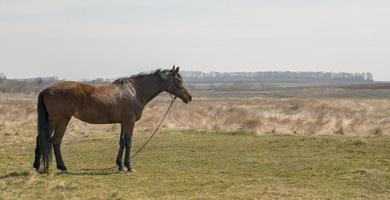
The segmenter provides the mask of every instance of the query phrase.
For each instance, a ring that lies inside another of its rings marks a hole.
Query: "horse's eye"
[[[183,89],[184,88],[181,82],[181,80],[176,79],[175,84],[178,89]]]
[[[179,89],[183,89],[184,87],[183,88],[182,84],[177,84],[177,86]]]

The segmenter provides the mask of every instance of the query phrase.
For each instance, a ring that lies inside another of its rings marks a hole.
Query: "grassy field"
[[[64,158],[70,172],[66,174],[56,172],[53,162],[50,175],[37,174],[33,171],[31,165],[33,158],[33,140],[20,138],[9,135],[1,138],[0,153],[0,199],[202,199],[273,199],[277,198],[288,199],[345,199],[349,198],[366,199],[390,199],[390,145],[388,136],[364,137],[329,136],[299,136],[267,134],[259,135],[240,132],[215,132],[163,130],[140,155],[133,160],[133,167],[138,171],[134,173],[118,172],[114,169],[106,169],[113,166],[117,150],[118,133],[101,133],[94,136],[70,135],[64,139],[63,152]],[[137,149],[146,138],[147,134],[136,133],[134,148]]]
[[[163,125],[167,128],[175,129],[206,130],[224,132],[238,131],[243,132],[253,132],[259,134],[270,132],[280,134],[307,135],[332,135],[365,136],[390,135],[390,99],[360,99],[356,98],[348,99],[310,99],[300,98],[196,98],[189,104],[185,104],[177,100]],[[34,137],[36,126],[36,103],[34,97],[19,97],[15,95],[8,97],[0,96],[0,137],[6,135],[24,137]],[[136,128],[149,129],[157,126],[169,104],[168,97],[161,97],[150,102],[144,110],[142,119],[137,124]],[[102,131],[113,132],[119,132],[120,126],[116,125],[95,126],[73,119],[67,129],[70,134],[89,134]]]

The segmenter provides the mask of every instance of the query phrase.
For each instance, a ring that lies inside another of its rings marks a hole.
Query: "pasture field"
[[[164,123],[164,128],[175,129],[204,130],[226,132],[237,131],[261,134],[268,132],[280,134],[307,135],[340,135],[355,136],[390,135],[390,99],[326,98],[297,98],[196,98],[189,104],[185,104],[177,100]],[[31,137],[36,134],[36,103],[33,97],[14,96],[0,98],[0,137],[4,135],[23,137]],[[137,123],[136,128],[151,130],[157,126],[169,104],[169,97],[159,97],[148,104],[144,110],[142,119]],[[72,119],[69,126],[66,135],[73,134],[91,135],[102,130],[114,132],[119,132],[119,125],[91,125]]]
[[[288,135],[267,134],[259,135],[242,132],[214,132],[164,129],[141,154],[132,161],[137,173],[116,172],[116,169],[107,169],[113,166],[117,151],[118,133],[108,132],[97,133],[94,137],[79,136],[73,135],[64,139],[63,154],[70,173],[61,173],[56,171],[53,162],[50,174],[36,174],[31,167],[33,159],[33,140],[6,136],[1,138],[0,153],[0,199],[281,199],[390,199],[390,138],[386,136],[365,137]],[[147,133],[140,131],[135,134],[135,150],[146,140]]]
[[[260,91],[213,91],[199,90],[192,92],[196,98],[188,105],[176,101],[164,124],[162,130],[133,162],[136,173],[117,172],[114,163],[118,147],[119,125],[91,125],[72,119],[63,142],[63,156],[70,173],[61,173],[56,170],[53,161],[50,174],[37,174],[32,167],[36,130],[36,94],[28,94],[0,93],[0,199],[267,199],[390,199],[390,86],[369,85],[365,87],[328,87],[266,88]],[[137,150],[156,126],[167,108],[169,99],[165,94],[152,101],[146,107],[142,118],[136,125],[133,150]]]

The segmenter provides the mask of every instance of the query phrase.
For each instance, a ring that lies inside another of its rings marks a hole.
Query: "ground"
[[[0,153],[0,199],[279,199],[390,199],[390,145],[388,136],[378,136],[362,137],[259,134],[241,132],[219,132],[164,129],[141,154],[134,158],[133,167],[138,171],[134,173],[119,172],[113,168],[118,146],[118,133],[114,132],[101,133],[94,136],[87,136],[75,133],[70,137],[65,137],[63,147],[63,155],[70,173],[57,172],[54,161],[49,174],[36,174],[32,167],[34,143],[32,139],[25,139],[9,135],[1,138]],[[148,133],[138,131],[135,137],[134,149],[138,148],[146,139]]]

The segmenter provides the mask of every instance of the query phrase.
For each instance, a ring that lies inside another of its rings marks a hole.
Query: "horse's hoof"
[[[137,171],[131,168],[132,169],[128,169],[127,172],[130,173],[137,173]]]
[[[33,166],[36,170],[37,171],[38,171],[40,167],[40,163],[38,162],[39,163],[34,162]]]
[[[118,171],[124,171],[124,167],[123,166],[119,166],[121,167],[118,167]]]
[[[67,167],[63,166],[58,166],[57,169],[63,171],[67,171]]]
[[[39,167],[35,168],[34,166],[34,168],[36,172],[40,172]]]

